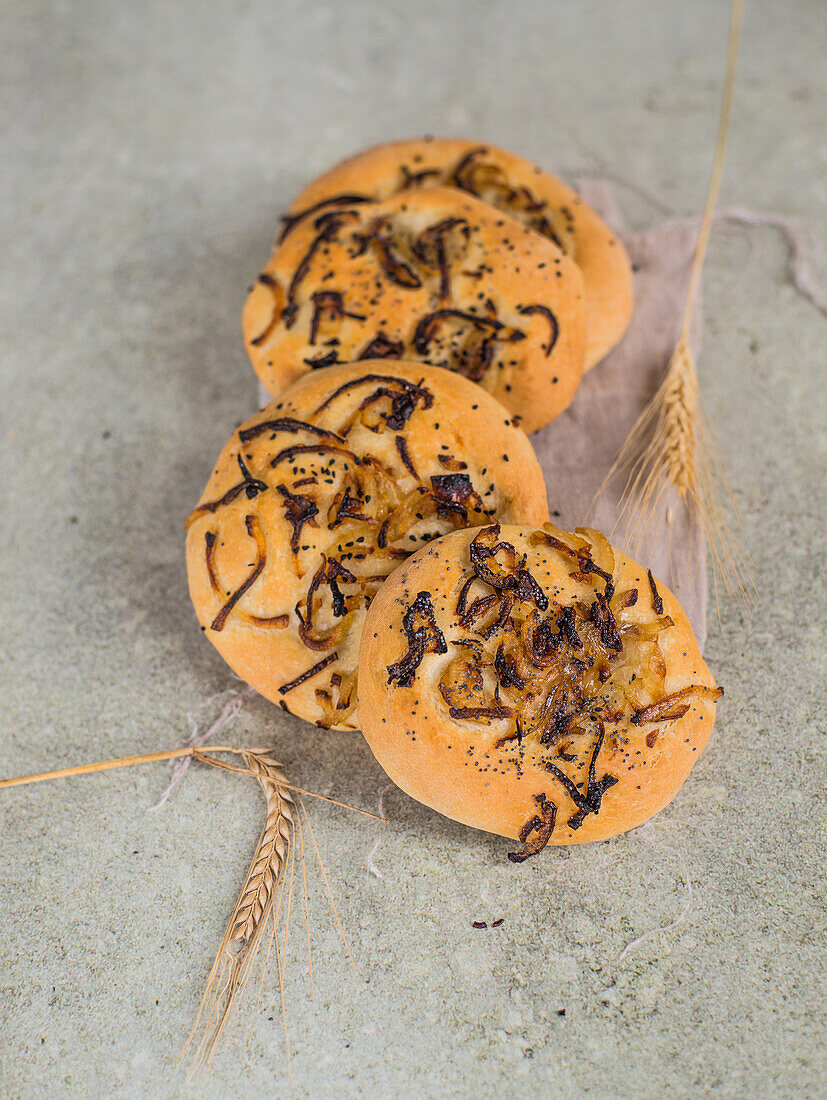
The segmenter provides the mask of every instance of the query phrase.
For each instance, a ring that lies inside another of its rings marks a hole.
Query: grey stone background
[[[286,1058],[275,969],[241,1009],[240,1024],[207,1081],[188,1087],[176,1060],[262,820],[255,784],[198,767],[160,813],[147,812],[167,781],[163,765],[2,792],[0,799],[0,1093],[5,1097],[449,1097],[817,1097],[823,1064],[822,834],[817,827],[823,756],[824,319],[788,285],[785,248],[774,231],[723,227],[713,237],[707,270],[702,385],[742,511],[762,601],[752,616],[725,601],[711,609],[707,658],[727,691],[712,743],[685,787],[651,827],[597,847],[554,852],[517,870],[503,860],[508,843],[452,824],[394,792],[373,877],[365,865],[380,826],[319,803],[310,810],[357,964],[353,975],[325,907],[319,868],[310,863],[316,992],[312,1007],[301,938],[292,940],[285,991],[292,1058]],[[311,175],[366,143],[429,131],[498,141],[568,175],[611,175],[630,227],[699,210],[708,181],[729,10],[724,0],[559,2],[154,2],[5,0],[0,10],[0,235],[1,509],[0,542],[0,768],[5,775],[173,746],[187,733],[186,713],[234,681],[198,631],[186,594],[182,526],[229,431],[255,406],[255,387],[240,341],[240,306],[287,199]],[[814,230],[825,227],[825,9],[821,0],[750,3],[722,202],[798,216]],[[313,732],[257,699],[225,737],[245,744],[272,743],[294,781],[375,810],[385,779],[358,736]],[[471,920],[503,917],[499,930],[473,931]]]

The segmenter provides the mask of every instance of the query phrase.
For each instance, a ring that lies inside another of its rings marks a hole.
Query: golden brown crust
[[[584,530],[572,535],[547,527],[545,533],[504,525],[496,536],[465,529],[427,545],[393,574],[375,600],[365,623],[360,660],[361,728],[375,755],[392,780],[419,801],[467,825],[539,845],[579,843],[604,839],[640,825],[672,799],[708,740],[714,720],[717,692],[682,608],[663,585],[651,590],[646,570],[613,548],[596,532]],[[471,549],[498,541],[508,543],[515,551],[499,548],[496,558],[472,558]],[[518,577],[496,590],[479,578],[505,566],[497,575]],[[501,614],[504,598],[510,614],[488,633]],[[476,602],[495,596],[489,607]]]
[[[248,298],[243,315],[244,340],[254,366],[266,388],[276,395],[310,369],[372,356],[416,360],[450,368],[476,382],[503,403],[529,433],[551,421],[570,403],[582,375],[585,347],[581,270],[553,243],[477,199],[447,187],[397,194],[378,204],[366,203],[320,211],[297,222],[269,261]]]
[[[581,267],[584,283],[586,324],[586,371],[596,364],[620,341],[628,326],[634,304],[631,268],[624,246],[592,208],[560,180],[521,157],[492,145],[452,139],[402,141],[373,147],[341,163],[307,185],[288,210],[284,228],[290,230],[296,218],[309,209],[330,210],[338,196],[384,199],[398,191],[448,185],[461,188],[492,204],[558,244]]]
[[[543,476],[527,437],[494,399],[466,380],[442,369],[404,362],[368,361],[310,373],[274,403],[243,424],[226,445],[199,503],[188,521],[187,561],[191,594],[202,628],[233,669],[261,693],[300,717],[334,728],[355,728],[355,676],[364,611],[387,574],[428,538],[496,515],[505,520],[543,521],[548,516]]]

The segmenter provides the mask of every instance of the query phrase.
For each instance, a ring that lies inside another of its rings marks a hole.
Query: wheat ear
[[[630,513],[636,517],[628,529],[627,544],[632,554],[637,552],[647,534],[651,532],[670,495],[676,494],[702,522],[715,569],[731,595],[739,592],[746,597],[751,565],[726,521],[725,496],[732,514],[738,517],[703,411],[696,368],[689,341],[691,323],[719,191],[732,106],[739,42],[743,19],[743,0],[733,0],[727,61],[717,139],[709,190],[690,276],[680,332],[662,384],[633,427],[604,484],[621,468],[630,469],[622,498],[619,520]]]
[[[296,807],[280,765],[264,751],[244,751],[241,755],[248,768],[242,769],[197,750],[193,755],[201,761],[226,770],[245,772],[258,778],[266,800],[266,819],[249,871],[224,933],[209,975],[196,1022],[184,1048],[189,1049],[204,1020],[204,1032],[196,1047],[190,1069],[190,1077],[212,1061],[221,1038],[229,1022],[238,997],[243,992],[259,950],[263,933],[272,914],[275,927],[274,903],[279,890],[279,904],[284,886],[282,872],[292,840]]]

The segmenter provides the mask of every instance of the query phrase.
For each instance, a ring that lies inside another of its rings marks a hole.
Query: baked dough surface
[[[191,596],[203,630],[231,667],[260,693],[296,715],[331,728],[357,729],[355,680],[364,612],[387,575],[429,539],[468,524],[490,522],[490,517],[538,524],[548,518],[544,480],[528,439],[496,401],[466,379],[438,368],[402,362],[370,361],[309,373],[279,400],[243,424],[226,445],[198,505],[189,518],[186,550]]]
[[[592,208],[570,187],[524,158],[491,145],[453,139],[399,141],[374,147],[346,160],[310,183],[291,205],[284,226],[289,231],[305,211],[331,210],[339,197],[384,199],[398,192],[438,186],[452,186],[479,197],[557,244],[580,267],[584,281],[586,321],[585,369],[590,369],[620,341],[629,323],[634,302],[631,268],[624,246]]]
[[[710,736],[719,692],[700,654],[688,620],[674,596],[634,561],[613,549],[599,533],[584,528],[574,534],[507,525],[453,533],[424,547],[391,576],[370,607],[364,630],[359,672],[361,729],[376,757],[393,781],[413,797],[452,819],[533,845],[579,843],[604,839],[638,826],[672,800]]]
[[[585,327],[581,270],[555,243],[477,199],[448,187],[398,193],[379,203],[360,203],[322,210],[297,221],[272,256],[247,299],[243,314],[244,341],[255,369],[267,390],[275,396],[310,369],[371,357],[416,360],[453,370],[478,383],[502,403],[528,432],[536,430],[555,418],[571,401],[582,375],[585,352]]]

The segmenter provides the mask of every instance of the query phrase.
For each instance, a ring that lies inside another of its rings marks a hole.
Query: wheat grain
[[[294,802],[287,788],[286,780],[278,765],[266,756],[246,752],[243,757],[261,784],[267,800],[267,816],[254,860],[249,872],[246,886],[239,899],[231,923],[229,942],[241,941],[245,944],[254,933],[272,899],[272,894],[288,849]]]
[[[204,1032],[196,1048],[190,1067],[190,1077],[212,1061],[221,1038],[230,1020],[238,997],[244,990],[257,954],[268,919],[272,916],[274,929],[284,887],[282,872],[291,846],[295,804],[280,765],[264,751],[245,750],[240,754],[247,766],[246,772],[258,779],[266,798],[266,819],[251,865],[219,946],[207,983],[195,1024],[183,1051],[188,1050],[205,1019]],[[246,771],[197,750],[193,755],[201,761],[226,770]],[[272,912],[280,878],[281,882],[276,913]]]

